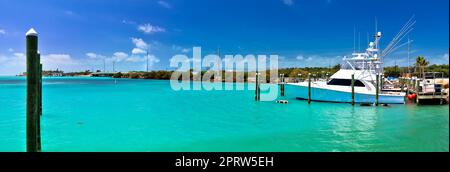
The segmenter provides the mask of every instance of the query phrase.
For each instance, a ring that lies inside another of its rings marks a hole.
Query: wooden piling
[[[352,74],[351,77],[351,85],[352,95],[351,93],[352,99],[352,104],[354,107],[355,103],[355,90],[354,85],[355,87],[355,81],[354,74]]]
[[[39,85],[39,68],[40,60],[38,54],[38,34],[34,29],[30,29],[26,34],[26,49],[27,87],[26,118],[26,152],[38,152],[40,146],[38,140],[38,135],[41,132],[38,132],[39,126],[39,104],[38,99]]]
[[[259,77],[257,72],[256,71],[255,78],[256,76],[255,83],[255,101],[258,101],[258,83]]]
[[[281,85],[280,83],[281,96],[285,96],[285,91],[284,87],[285,85],[285,81],[284,74],[281,74]]]
[[[258,92],[257,97],[258,95],[258,101],[260,101],[260,88],[261,78],[262,77],[258,76],[258,81],[257,88]],[[260,75],[260,73],[257,74]]]
[[[260,75],[259,77],[260,73],[257,72],[256,75],[255,90],[255,101],[260,101]]]
[[[38,129],[37,130],[37,142],[38,152],[40,152],[42,151],[41,142],[41,128],[40,123],[41,125],[42,109],[42,64],[39,64],[39,73],[38,77],[39,81],[38,88],[38,107],[37,120],[37,124],[36,124]],[[40,62],[40,54],[38,54],[39,60]]]
[[[399,79],[401,92],[404,92],[404,79],[401,78]],[[407,95],[406,93],[405,95]]]
[[[311,75],[309,72],[308,77],[308,104],[311,104]]]
[[[380,83],[379,85],[380,80],[380,76],[378,73],[376,76],[376,96],[375,105],[378,106],[379,104],[379,89]]]

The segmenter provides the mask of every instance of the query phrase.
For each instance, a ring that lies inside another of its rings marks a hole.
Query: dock
[[[410,83],[408,89],[409,93],[415,95],[415,102],[418,104],[430,104],[428,103],[437,104],[444,104],[449,102],[448,87],[448,78],[440,78],[436,77],[443,74],[439,73],[425,73],[422,78],[413,78],[408,81]]]

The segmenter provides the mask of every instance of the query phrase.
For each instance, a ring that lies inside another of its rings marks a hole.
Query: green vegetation
[[[122,78],[141,79],[157,79],[166,80],[170,79],[171,75],[172,75],[172,71],[157,71],[145,72],[141,72],[133,71],[135,72],[121,73],[121,72],[114,74],[113,78]]]
[[[438,65],[437,64],[429,65],[429,61],[427,61],[425,57],[421,56],[418,56],[415,63],[413,67],[411,67],[413,75],[415,76],[419,76],[424,72],[442,72],[444,76],[445,77],[449,77],[449,66],[448,64],[444,64]],[[400,77],[403,73],[407,73],[408,69],[409,68],[405,67],[394,66],[392,67],[385,67],[384,70],[384,75],[387,76],[396,77]]]
[[[330,76],[340,69],[340,65],[337,65],[331,68],[319,67],[297,68],[291,68],[279,69],[278,72],[280,74],[285,74],[285,76],[293,78],[297,78],[299,77],[305,79],[308,75],[308,73],[314,74],[318,77],[323,77]],[[167,80],[171,78],[173,71],[157,71],[145,72],[133,71],[135,72],[121,73],[121,72],[114,74],[113,78],[121,78],[142,79],[156,79]],[[244,79],[243,82],[248,82],[249,76],[254,76],[254,72],[234,72],[230,73],[222,70],[222,81],[226,80],[225,77],[232,74],[233,78],[232,77],[233,82],[241,82],[243,81],[237,81],[238,76],[243,76]],[[193,80],[195,78],[192,70],[189,71],[185,72],[190,74],[188,74],[190,80]],[[270,76],[270,71],[267,69],[266,74],[267,81],[269,82]],[[201,71],[201,79],[206,73],[206,71]],[[182,80],[180,73],[179,80]],[[210,80],[214,80],[213,76]]]

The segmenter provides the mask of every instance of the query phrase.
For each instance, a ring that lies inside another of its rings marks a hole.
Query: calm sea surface
[[[370,107],[352,106],[348,104],[324,103],[313,103],[309,106],[306,101],[301,101],[289,96],[289,87],[285,99],[289,100],[289,104],[284,105],[273,102],[254,102],[254,91],[173,91],[168,81],[119,79],[101,78],[45,78],[43,88],[42,151],[203,151],[354,151],[449,151],[449,105],[440,106],[392,105],[388,107]],[[25,151],[25,124],[26,96],[25,77],[0,77],[0,151]]]

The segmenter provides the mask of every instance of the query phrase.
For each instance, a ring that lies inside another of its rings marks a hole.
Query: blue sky
[[[103,59],[106,59],[107,70],[111,70],[112,60],[116,60],[116,69],[121,71],[138,70],[145,70],[145,58],[142,50],[148,48],[151,56],[151,70],[169,70],[169,60],[173,55],[182,53],[191,56],[192,46],[201,46],[203,55],[214,53],[219,47],[222,54],[280,54],[280,67],[327,66],[337,64],[343,56],[352,54],[355,27],[357,31],[357,40],[363,50],[367,45],[367,35],[375,32],[375,17],[378,21],[378,29],[383,33],[382,46],[386,46],[409,18],[414,14],[417,21],[415,28],[410,37],[415,41],[412,45],[412,56],[424,55],[433,63],[448,64],[449,30],[449,0],[370,0],[365,1],[357,0],[216,0],[212,1],[202,0],[122,0],[95,0],[90,1],[68,0],[30,0],[26,1],[0,0],[0,75],[16,74],[25,71],[25,32],[32,26],[39,32],[40,49],[45,70],[60,68],[65,71],[95,70],[103,68]],[[384,62],[388,65],[398,64],[406,66],[406,46],[389,56]]]

